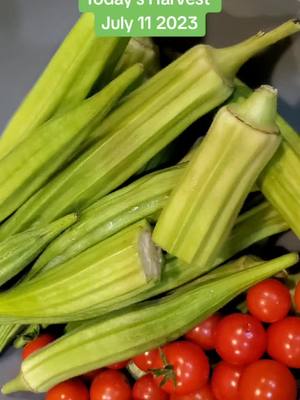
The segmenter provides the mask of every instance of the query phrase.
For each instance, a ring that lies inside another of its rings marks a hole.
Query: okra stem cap
[[[268,85],[264,85],[255,90],[254,93],[249,98],[242,102],[229,105],[228,109],[244,122],[254,128],[265,132],[275,134],[280,132],[275,122],[277,113],[277,90]]]

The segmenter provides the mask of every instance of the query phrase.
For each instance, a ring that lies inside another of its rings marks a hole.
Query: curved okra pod
[[[58,169],[62,167],[89,134],[93,127],[98,125],[116,103],[130,84],[142,75],[142,67],[138,64],[125,72],[92,97],[84,101],[73,110],[52,119],[33,132],[27,137],[5,157],[0,160],[0,221],[2,221],[17,209],[29,197],[41,187]],[[17,230],[22,231],[28,227],[20,226]],[[10,234],[3,234],[2,238],[7,236]]]
[[[79,221],[70,229],[51,243],[36,262],[29,273],[29,276],[35,276],[40,270],[44,271],[63,263],[90,247],[123,229],[124,228],[144,218],[151,218],[153,214],[160,212],[163,207],[166,203],[171,191],[175,186],[184,169],[184,165],[181,165],[150,174],[138,180],[127,186],[107,195],[98,201],[81,213]]]
[[[7,394],[17,391],[23,391],[44,392],[60,382],[94,369],[100,368],[118,361],[131,358],[136,355],[153,348],[160,346],[181,336],[188,330],[226,304],[249,287],[293,265],[298,261],[298,254],[291,253],[273,260],[261,263],[251,269],[235,273],[224,278],[212,280],[206,283],[192,284],[182,288],[168,296],[137,305],[108,315],[87,323],[65,335],[47,347],[34,354],[22,363],[20,375],[2,388],[2,393]]]
[[[95,35],[95,23],[93,14],[87,13],[82,15],[71,31],[67,36],[53,57],[43,73],[13,116],[4,131],[0,143],[0,158],[4,157],[30,133],[54,115],[60,109],[65,108],[67,103],[69,108],[79,104],[86,96],[97,78],[113,69],[126,45],[129,39],[123,38],[100,38]]]
[[[156,154],[178,136],[194,121],[222,103],[231,95],[234,85],[234,77],[240,66],[251,57],[275,42],[300,30],[300,25],[294,21],[289,21],[269,33],[260,34],[237,45],[224,49],[217,49],[202,45],[193,48],[166,68],[161,71],[126,98],[122,103],[90,136],[93,146],[59,174],[15,213],[8,223],[0,229],[1,235],[6,230],[11,233],[29,226],[37,220],[50,221],[73,210],[81,211],[123,183],[143,166]]]
[[[205,271],[211,266],[230,233],[239,212],[247,196],[259,175],[274,154],[280,144],[281,140],[275,121],[277,98],[277,93],[272,87],[262,86],[241,104],[234,104],[223,107],[217,114],[208,132],[200,146],[196,149],[177,187],[172,193],[171,197],[159,218],[153,234],[154,241],[169,253],[177,257],[186,263],[198,265],[200,270]]]
[[[84,319],[97,315],[92,309],[109,301],[118,302],[118,297],[135,290],[146,288],[154,284],[160,277],[162,258],[160,250],[155,247],[151,239],[151,229],[145,220],[131,226],[80,254],[76,257],[68,261],[57,270],[51,270],[32,280],[24,282],[11,290],[0,294],[0,321],[11,323],[53,323]]]
[[[44,227],[33,228],[29,230],[12,236],[5,240],[0,242],[0,286],[1,286],[15,276],[25,268],[43,251],[45,247],[61,233],[77,221],[77,214],[73,214],[67,216]]]

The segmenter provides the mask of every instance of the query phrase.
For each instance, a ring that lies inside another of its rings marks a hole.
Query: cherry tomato
[[[158,355],[158,349],[152,349],[154,350],[147,351],[137,356],[132,359],[135,365],[140,369],[145,372],[149,371],[150,369],[154,368],[154,364],[156,359]]]
[[[168,394],[157,385],[152,375],[149,374],[142,377],[136,381],[133,387],[132,393],[133,395],[133,400],[168,400]]]
[[[55,340],[55,338],[53,335],[45,333],[46,334],[42,334],[35,339],[25,345],[22,352],[22,359],[24,360],[28,357],[33,353],[46,346]]]
[[[88,382],[92,382],[98,375],[102,370],[101,369],[97,369],[86,373],[82,375],[82,378]]]
[[[217,400],[239,400],[238,389],[239,380],[243,370],[243,367],[238,366],[234,366],[222,361],[215,368],[213,372],[211,384],[213,392]]]
[[[190,340],[198,344],[205,350],[211,350],[215,348],[215,340],[216,330],[217,326],[221,319],[221,317],[219,314],[215,314],[210,317],[204,321],[199,324],[186,334],[185,337]]]
[[[84,384],[81,380],[76,378],[77,379],[72,379],[61,383],[52,388],[46,395],[46,400],[89,400],[89,394],[88,390]]]
[[[300,368],[300,318],[296,317],[288,317],[283,320],[277,322],[271,325],[268,330],[268,345],[267,350],[271,357],[278,361],[279,361],[291,368]]]
[[[155,380],[166,392],[170,394],[174,393],[180,395],[188,394],[199,389],[207,383],[209,375],[209,363],[207,358],[201,347],[191,342],[185,341],[178,341],[166,345],[162,349],[155,361],[154,369],[155,367],[160,373],[163,368],[165,374],[160,376],[156,373]]]
[[[273,360],[260,360],[246,367],[240,378],[239,389],[240,400],[296,400],[297,396],[297,387],[295,378],[286,366]]]
[[[299,313],[300,311],[300,281],[299,281],[296,286],[295,291],[294,298],[296,309]]]
[[[267,342],[266,333],[261,323],[257,319],[252,316],[243,314],[236,313],[227,316],[220,321],[217,328],[216,337],[216,350],[222,359],[230,364],[243,366],[255,361],[261,357],[265,351]]]
[[[291,298],[289,290],[283,283],[275,279],[267,279],[257,284],[248,290],[247,297],[247,306],[250,313],[261,321],[268,323],[272,323],[280,320],[286,317],[291,307]]]
[[[123,361],[109,365],[107,368],[111,369],[116,370],[122,369],[126,367],[128,363],[128,360],[124,360],[126,361]]]
[[[90,400],[131,400],[131,389],[127,379],[124,374],[119,371],[115,370],[105,370],[98,375],[94,380],[91,387],[90,392]]]
[[[186,395],[179,395],[173,394],[170,396],[170,400],[216,400],[211,389],[209,385],[205,385],[200,389],[196,391]]]

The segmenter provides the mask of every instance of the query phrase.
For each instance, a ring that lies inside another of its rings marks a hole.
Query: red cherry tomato
[[[133,400],[168,400],[168,394],[159,387],[154,380],[153,376],[149,374],[142,377],[136,381],[133,387],[132,393],[133,395]]]
[[[300,368],[300,318],[296,317],[288,317],[283,320],[277,322],[271,325],[268,330],[268,345],[267,350],[271,357],[278,361],[279,361],[291,368]]]
[[[243,367],[238,366],[234,366],[222,361],[215,368],[213,372],[211,384],[213,392],[217,400],[239,400],[238,389],[239,380],[243,370]]]
[[[300,281],[299,281],[296,286],[295,291],[294,298],[296,309],[299,313],[300,311]]]
[[[127,360],[120,362],[109,365],[107,368],[111,369],[116,370],[122,369],[126,367],[128,363],[128,360]]]
[[[73,379],[66,381],[59,384],[54,387],[48,392],[46,396],[46,400],[89,400],[89,394],[88,390],[84,384],[80,379]]]
[[[96,369],[98,370],[94,370],[86,373],[82,375],[82,378],[88,382],[92,382],[98,375],[102,370],[100,369]]]
[[[28,357],[33,353],[48,345],[56,339],[53,335],[45,333],[46,334],[42,334],[35,339],[25,345],[22,352],[22,359],[24,360]]]
[[[216,350],[222,359],[230,364],[243,366],[255,361],[261,357],[265,351],[267,342],[266,337],[266,333],[261,323],[257,319],[252,316],[243,314],[236,313],[227,316],[220,321],[217,328],[216,337]]]
[[[216,400],[211,389],[209,385],[205,385],[200,389],[196,391],[186,395],[179,395],[173,394],[170,396],[170,400]]]
[[[177,341],[164,346],[156,359],[154,368],[158,370],[164,369],[165,375],[163,376],[155,376],[156,381],[166,392],[170,394],[174,393],[180,395],[188,394],[199,389],[207,383],[209,375],[209,363],[207,358],[201,347],[191,342],[185,341]],[[167,363],[168,367],[165,368]]]
[[[156,359],[158,356],[158,349],[155,349],[148,351],[137,356],[132,359],[135,365],[140,369],[145,372],[149,371],[150,369],[154,368],[154,364]]]
[[[294,377],[287,367],[282,364],[272,360],[260,360],[246,367],[240,378],[239,389],[240,400],[296,400],[297,396],[297,388],[296,381]]]
[[[247,305],[249,312],[261,321],[268,323],[272,323],[280,320],[286,317],[291,307],[291,298],[289,290],[283,283],[275,279],[267,279],[257,284],[248,290],[247,297]]]
[[[215,338],[217,326],[221,319],[221,317],[219,314],[215,314],[210,317],[204,321],[199,324],[186,334],[185,337],[190,340],[198,344],[205,350],[211,350],[215,348]]]
[[[131,389],[127,379],[124,374],[119,371],[115,370],[105,370],[98,375],[94,380],[91,387],[90,392],[90,400],[131,400]]]

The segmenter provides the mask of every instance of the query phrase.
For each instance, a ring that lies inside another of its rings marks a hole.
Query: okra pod
[[[281,215],[289,226],[295,233],[300,238],[300,189],[299,185],[300,179],[300,140],[299,136],[291,126],[278,114],[276,118],[276,122],[284,139],[278,151],[273,158],[268,164],[261,175],[258,180],[258,185],[264,195],[273,206]],[[235,101],[241,101],[241,99],[247,98],[252,91],[242,82],[237,80],[236,83],[237,87],[232,100]]]
[[[114,71],[114,76],[116,76],[131,66],[136,63],[141,63],[144,65],[145,75],[148,79],[154,75],[158,72],[160,68],[159,51],[158,47],[154,44],[151,38],[144,37],[142,38],[137,37],[135,38],[131,38],[127,46]]]
[[[88,96],[94,85],[98,82],[98,84],[102,89],[112,78],[112,73],[128,44],[128,38],[122,37],[95,37],[88,53],[79,68],[73,80],[72,84],[60,102],[54,114],[60,114],[75,107],[84,99]],[[124,68],[118,75],[119,75],[126,70]],[[136,63],[132,63],[127,69],[134,65]]]
[[[198,265],[200,270],[206,271],[215,260],[222,246],[228,237],[246,197],[250,191],[259,175],[277,149],[281,140],[275,121],[277,101],[277,92],[269,86],[263,86],[257,90],[246,100],[240,104],[234,104],[221,108],[217,114],[206,136],[200,146],[196,150],[178,185],[172,193],[171,197],[159,218],[153,234],[154,241],[169,253],[177,257],[186,263]]]
[[[289,21],[271,32],[258,35],[239,44],[225,49],[215,49],[205,45],[196,46],[152,78],[126,98],[122,103],[90,136],[96,143],[50,182],[37,194],[18,210],[8,223],[13,231],[20,226],[24,228],[37,220],[50,221],[74,210],[81,211],[120,185],[133,175],[157,153],[180,134],[194,121],[223,102],[231,95],[233,88],[233,79],[240,66],[251,57],[275,42],[300,30],[300,25],[294,21]]]
[[[273,260],[261,263],[257,266],[247,270],[233,274],[227,277],[196,285],[187,285],[185,289],[181,289],[163,298],[140,304],[124,310],[110,314],[72,331],[45,348],[34,354],[22,363],[21,374],[2,388],[2,393],[7,394],[17,391],[24,391],[43,392],[62,381],[81,374],[134,356],[150,349],[155,348],[176,339],[241,293],[254,284],[275,274],[295,264],[298,260],[298,254],[292,253]]]
[[[70,229],[51,243],[36,262],[29,273],[29,276],[34,276],[41,270],[45,271],[58,265],[70,259],[88,248],[114,234],[133,223],[145,218],[150,218],[155,213],[160,212],[163,207],[166,203],[171,191],[175,186],[185,166],[181,165],[150,174],[138,180],[127,186],[107,195],[98,201],[81,213],[79,221]]]
[[[81,105],[65,114],[52,119],[33,132],[27,137],[5,157],[0,160],[0,221],[2,221],[17,209],[24,201],[41,187],[57,170],[63,166],[68,159],[88,135],[91,129],[102,120],[116,103],[127,87],[141,75],[142,69],[141,65],[136,65],[122,74],[97,94],[87,100],[83,101]],[[13,231],[22,231],[28,227],[20,226]],[[7,233],[0,234],[1,238],[6,237]],[[0,228],[5,231],[6,224]]]
[[[82,15],[62,44],[39,79],[11,119],[3,133],[0,143],[0,158],[2,158],[7,154],[31,132],[40,126],[52,116],[62,104],[66,104],[69,100],[73,105],[77,105],[86,95],[90,89],[98,75],[105,70],[112,67],[110,59],[113,54],[119,54],[121,47],[125,48],[127,42],[127,38],[97,38],[95,32],[95,23],[93,14],[86,14]],[[76,83],[76,88],[74,88],[74,80]],[[87,67],[92,67],[88,70],[87,71]]]
[[[12,236],[3,241],[0,242],[0,286],[1,286],[15,276],[30,264],[43,250],[50,242],[66,229],[76,222],[77,218],[77,214],[73,214],[67,216],[44,227],[37,228],[33,228],[27,231]]]
[[[162,258],[160,250],[155,247],[151,239],[151,230],[145,220],[131,226],[80,254],[76,257],[68,261],[57,270],[50,270],[41,276],[29,281],[24,282],[11,290],[0,294],[0,321],[7,323],[53,323],[86,318],[94,316],[93,308],[110,300],[117,302],[118,297],[142,287],[147,287],[157,281],[160,277]]]

